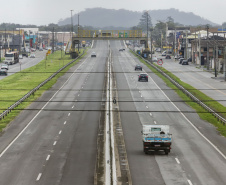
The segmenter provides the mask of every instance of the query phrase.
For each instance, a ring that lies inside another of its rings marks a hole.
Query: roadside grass
[[[0,109],[2,113],[5,110],[31,90],[37,86],[55,72],[68,63],[73,60],[67,55],[63,55],[61,60],[61,53],[62,52],[58,51],[53,54],[50,54],[47,58],[47,60],[43,60],[36,65],[27,69],[25,69],[20,72],[18,72],[5,78],[0,81]],[[44,92],[52,87],[56,82],[58,78],[66,73],[69,69],[71,67],[77,63],[86,53],[85,51],[84,55],[76,61],[67,67],[53,78],[53,79],[48,82],[31,96],[22,103],[10,113],[6,117],[0,121],[0,131],[2,131],[20,112],[28,106],[34,101],[41,96]]]
[[[179,89],[173,84],[165,77],[159,73],[156,69],[147,64],[144,60],[139,57],[137,57],[132,51],[131,53],[135,56],[144,64],[154,73],[160,77],[166,84],[170,88],[175,90],[175,91],[185,102],[187,104],[195,110],[196,110],[200,118],[214,125],[220,133],[222,135],[226,137],[226,126],[224,125],[216,118],[211,114],[209,113],[203,108],[198,104],[196,102],[192,102],[190,98],[187,96]],[[199,99],[203,101],[203,100],[207,100],[208,101],[204,103],[207,105],[217,112],[221,112],[220,115],[226,118],[226,107],[225,107],[219,103],[220,102],[215,101],[200,91],[196,89],[190,85],[184,82],[183,82],[177,77],[173,74],[162,67],[161,66],[161,70],[168,74],[168,75],[190,92]],[[158,64],[153,64],[155,65],[159,68]]]

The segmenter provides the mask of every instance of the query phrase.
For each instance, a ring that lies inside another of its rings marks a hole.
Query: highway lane
[[[209,136],[210,139],[217,138],[215,144],[222,149],[225,148],[225,139],[218,135],[214,127],[200,119],[197,114],[186,114],[167,112],[170,111],[178,111],[176,106],[182,111],[193,110],[185,104],[181,102],[174,104],[165,102],[153,103],[147,101],[156,100],[162,100],[167,101],[168,99],[165,94],[172,100],[178,100],[180,99],[174,91],[166,90],[163,92],[158,90],[158,86],[163,89],[169,89],[162,80],[152,73],[143,64],[144,70],[150,74],[149,82],[138,82],[137,77],[138,73],[134,72],[134,65],[140,62],[128,52],[118,52],[118,48],[122,47],[120,42],[112,42],[111,46],[113,50],[114,71],[117,72],[117,82],[119,93],[119,101],[132,101],[127,103],[119,103],[120,110],[125,110],[138,111],[133,113],[128,113],[122,112],[121,117],[127,152],[133,183],[141,185],[146,184],[195,184],[226,184],[226,179],[224,172],[226,169],[226,164],[225,160],[193,126],[192,123],[196,125],[199,130],[205,135]],[[167,156],[160,152],[149,155],[145,155],[142,149],[141,124],[169,124],[173,135],[173,143],[171,153]],[[141,100],[144,102],[135,102]],[[163,113],[154,111],[163,111]],[[223,150],[225,156],[226,150]],[[124,91],[121,89],[129,89]],[[138,112],[140,111],[148,111],[146,112]]]
[[[45,58],[46,53],[45,49],[44,51],[38,51],[34,52],[35,54],[35,58],[23,57],[23,59],[19,59],[19,63],[13,64],[14,65],[9,65],[8,76],[13,74],[22,70],[33,66],[37,64]],[[7,76],[0,76],[0,80],[6,77]]]
[[[28,127],[0,158],[0,172],[1,184],[8,184],[12,185],[25,184],[92,184],[94,183],[94,176],[96,157],[97,137],[100,115],[99,111],[89,112],[85,110],[100,110],[101,106],[103,84],[104,84],[104,73],[108,46],[106,41],[101,41],[97,43],[96,47],[88,52],[87,57],[83,58],[81,62],[70,69],[71,73],[73,70],[75,73],[71,75],[67,74],[61,77],[51,90],[47,92],[39,99],[49,101],[52,96],[51,101],[58,101],[56,102],[50,102],[45,105],[45,109],[54,109],[58,111],[41,111],[35,118],[33,112],[24,111],[16,119],[1,137],[1,143],[5,146],[5,142],[9,142],[10,135],[10,131],[15,129],[17,124],[26,124],[18,122],[22,120],[30,121]],[[30,107],[42,107],[44,103],[33,103]],[[90,55],[93,50],[97,53],[97,58],[91,58]],[[55,92],[54,89],[59,89],[62,85],[62,88],[53,96]],[[83,112],[75,110],[84,110]],[[92,100],[96,102],[91,103]]]

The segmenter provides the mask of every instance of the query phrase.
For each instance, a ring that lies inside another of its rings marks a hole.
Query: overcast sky
[[[216,0],[212,1],[204,0],[191,0],[187,1],[183,0],[134,0],[96,0],[9,0],[11,1],[4,0],[0,0],[0,23],[6,22],[9,23],[30,24],[41,25],[47,25],[50,23],[58,23],[59,20],[65,18],[70,17],[71,13],[70,10],[73,9],[75,14],[76,12],[83,11],[87,8],[99,7],[113,9],[125,9],[134,11],[138,11],[162,9],[166,9],[173,8],[181,10],[179,11],[191,12],[209,20],[216,23],[221,24],[226,21],[226,0]]]

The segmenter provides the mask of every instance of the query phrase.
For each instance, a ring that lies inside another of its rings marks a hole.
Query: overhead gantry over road
[[[72,58],[76,58],[78,55],[77,51],[74,49],[76,48],[75,46],[85,40],[138,40],[142,41],[142,39],[144,44],[147,40],[147,38],[146,34],[144,34],[143,35],[142,30],[79,30],[77,35],[72,37],[71,42],[69,41],[68,45],[66,49],[71,56]]]

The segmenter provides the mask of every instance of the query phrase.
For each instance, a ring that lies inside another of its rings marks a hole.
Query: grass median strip
[[[209,113],[203,108],[198,104],[196,102],[192,102],[190,98],[186,95],[165,77],[159,73],[156,69],[147,64],[144,60],[139,57],[137,58],[148,67],[153,72],[157,75],[165,82],[167,86],[175,90],[176,92],[185,102],[187,104],[197,111],[197,112],[201,119],[202,119],[214,125],[220,133],[222,135],[226,137],[226,126],[225,126],[220,122],[211,114]],[[173,74],[162,67],[160,69],[181,85],[195,96],[200,100],[202,101],[207,100],[212,100],[204,103],[215,111],[219,113],[222,117],[226,118],[226,107],[225,107],[221,104],[219,102],[215,101],[200,91],[196,89],[190,85],[181,81],[180,79]],[[132,54],[137,57],[132,51],[131,52]],[[159,66],[155,64],[154,65],[159,68]],[[198,113],[201,112],[203,113]]]
[[[63,55],[61,58],[61,53],[62,52],[58,51],[50,55],[45,59],[40,62],[36,65],[27,69],[21,71],[7,77],[1,80],[0,81],[0,101],[1,99],[0,108],[1,110],[5,110],[21,98],[27,93],[49,77],[65,65],[72,61],[69,55]],[[34,95],[25,100],[27,101],[22,103],[3,119],[0,122],[0,132],[20,113],[22,108],[23,109],[32,103],[31,102],[35,100],[43,94],[43,92],[49,89],[56,83],[57,79],[61,76],[73,66],[78,60],[74,63],[73,63],[67,67],[60,73],[58,74],[51,80],[34,93]]]

